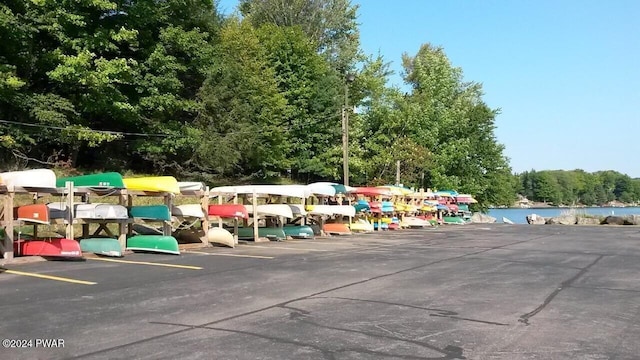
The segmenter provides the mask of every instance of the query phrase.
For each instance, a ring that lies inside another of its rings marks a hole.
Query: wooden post
[[[168,193],[164,195],[164,203],[168,208],[171,214],[171,212],[174,194]],[[163,221],[163,235],[166,236],[171,236],[172,234],[172,229],[171,222],[169,221]]]
[[[234,217],[234,233],[233,235],[234,239],[234,243],[237,244],[239,243],[238,230],[238,218],[236,217]],[[234,194],[233,202],[234,204],[238,204],[238,194]]]
[[[126,249],[126,243],[127,233],[129,221],[125,222],[118,222],[118,241],[120,245],[123,254]],[[119,196],[119,205],[127,207],[127,199],[126,190],[120,190]]]
[[[73,201],[74,203],[74,183],[71,181],[67,181],[65,184],[67,196],[67,206],[68,210],[67,215],[67,223],[65,235],[67,239],[74,239],[74,230],[73,226],[74,212]]]
[[[218,217],[218,226],[219,228],[223,228],[223,222],[222,217]],[[218,197],[218,204],[221,205],[223,204],[222,194],[219,194]]]
[[[85,238],[86,238],[90,236],[89,232],[90,224],[86,223],[83,223],[82,226],[82,237]],[[81,201],[84,203],[89,203],[89,198],[88,193],[83,193],[82,196]]]
[[[206,246],[210,245],[208,240],[209,220],[208,209],[210,192],[209,191],[209,187],[205,188],[204,196],[201,197],[201,207],[205,215],[203,219],[201,219],[201,225],[203,232],[203,236],[201,240]]]
[[[14,240],[14,225],[13,221],[14,191],[12,186],[5,195],[3,205],[3,216],[5,235],[4,240],[3,259],[9,260],[14,258],[13,244]]]
[[[133,202],[133,195],[126,193],[127,202],[127,206],[130,210],[131,209]],[[127,235],[130,236],[132,235],[133,231],[133,221],[130,221],[127,225]]]
[[[259,230],[258,221],[257,204],[258,206],[257,199],[257,194],[254,188],[252,195],[252,201],[253,219],[254,241],[255,243],[259,242]]]

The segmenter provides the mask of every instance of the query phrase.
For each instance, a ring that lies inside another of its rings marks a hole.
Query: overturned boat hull
[[[55,238],[51,239],[18,240],[14,242],[14,252],[20,256],[38,256],[49,257],[72,258],[80,258],[82,255],[82,251],[78,242],[74,240],[63,238]]]
[[[177,240],[173,236],[155,235],[135,235],[128,238],[126,249],[129,250],[171,254],[180,255],[180,253]]]
[[[85,253],[93,253],[99,255],[115,257],[122,257],[123,255],[122,250],[120,244],[117,239],[109,238],[88,238],[79,240],[81,250]]]
[[[352,232],[348,226],[348,224],[340,223],[329,223],[323,225],[323,231],[328,234],[335,235],[350,235],[353,233]]]
[[[233,248],[235,247],[235,241],[232,233],[227,230],[223,228],[217,227],[213,227],[208,230],[207,237],[209,243],[221,245]]]
[[[309,226],[305,225],[284,225],[283,229],[286,236],[296,239],[314,239],[314,233],[313,229]]]
[[[279,228],[273,228],[260,227],[258,230],[258,238],[266,238],[272,241],[281,241],[286,240],[286,235],[283,229]],[[238,227],[238,238],[242,240],[254,240],[254,234],[253,227]]]

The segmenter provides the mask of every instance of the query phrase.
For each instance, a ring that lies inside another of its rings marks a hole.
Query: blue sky
[[[380,53],[397,73],[390,81],[397,86],[403,87],[401,76],[401,53],[416,54],[421,44],[428,43],[443,47],[453,65],[462,68],[466,80],[482,83],[488,105],[502,110],[496,121],[496,137],[505,147],[505,152],[514,171],[554,169],[614,170],[640,178],[640,0],[569,0],[555,1],[545,0],[527,1],[505,0],[437,0],[351,1],[359,5],[361,47],[365,53],[374,55]],[[220,0],[220,8],[228,13],[235,9],[238,0]]]

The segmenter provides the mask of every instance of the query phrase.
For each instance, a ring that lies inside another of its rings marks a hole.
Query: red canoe
[[[392,194],[390,190],[386,188],[370,187],[357,187],[354,192],[355,194],[367,196],[391,196]]]
[[[382,204],[381,202],[373,201],[369,203],[371,213],[382,213],[381,207],[382,209]]]
[[[64,238],[52,238],[54,239],[38,240],[20,240],[14,242],[14,252],[20,256],[36,256],[53,257],[78,258],[82,256],[80,245],[77,241]]]
[[[43,224],[49,224],[49,210],[46,204],[30,204],[14,208],[14,218],[19,221],[24,221]]]
[[[208,216],[217,216],[223,218],[241,218],[248,219],[248,213],[244,205],[240,204],[211,204],[208,208]]]

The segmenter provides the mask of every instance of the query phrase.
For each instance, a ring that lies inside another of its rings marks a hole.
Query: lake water
[[[497,209],[489,209],[488,214],[489,215],[496,218],[498,223],[501,223],[503,216],[517,224],[526,224],[526,216],[532,214],[536,214],[545,218],[558,216],[565,212],[573,211],[579,214],[585,214],[606,216],[611,215],[640,215],[640,207],[623,207],[625,208],[598,207],[592,208],[589,207],[585,208],[578,208],[574,209],[566,208],[540,208],[536,209],[532,208],[524,209],[519,208]]]

